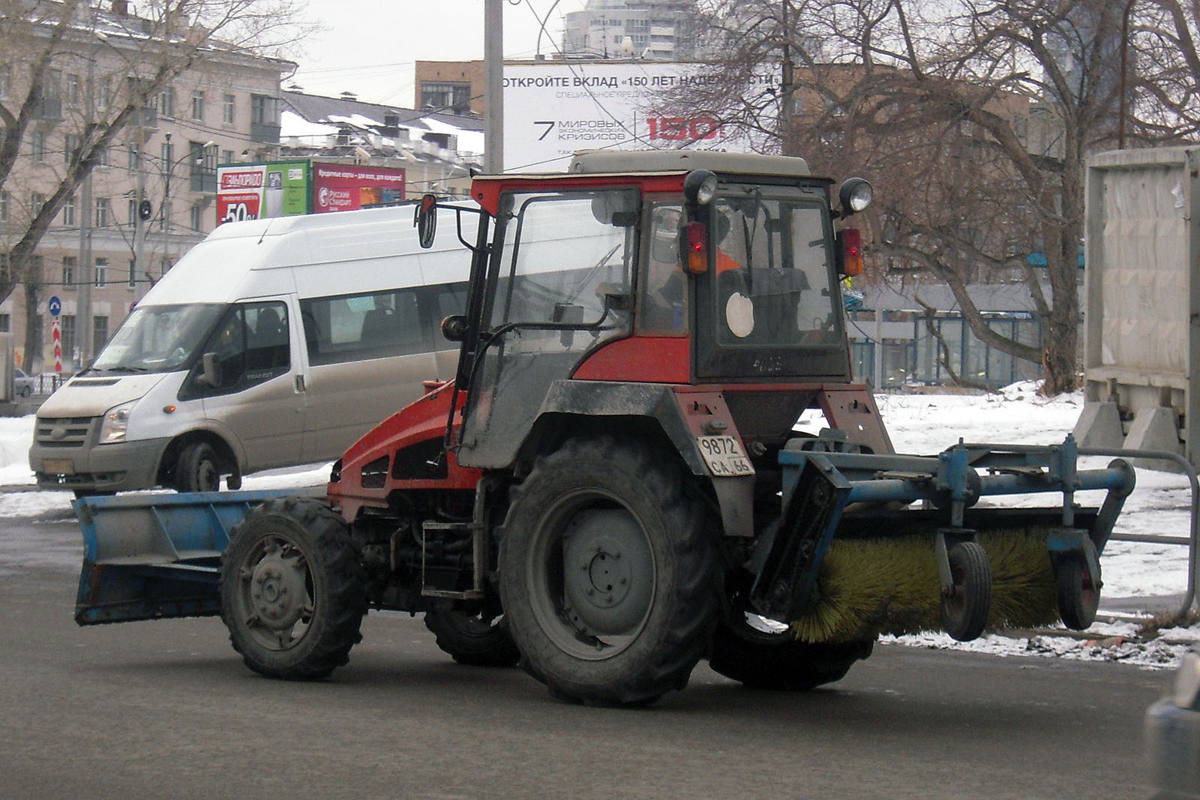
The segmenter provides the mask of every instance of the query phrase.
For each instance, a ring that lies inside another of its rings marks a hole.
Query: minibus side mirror
[[[212,352],[202,354],[202,369],[196,380],[198,383],[215,388],[219,387],[219,368],[216,362],[216,354]]]

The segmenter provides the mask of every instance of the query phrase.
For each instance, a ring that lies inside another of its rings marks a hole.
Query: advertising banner
[[[309,213],[308,161],[294,161],[247,165],[218,165],[217,224],[252,219],[299,215]]]
[[[312,167],[313,179],[313,213],[324,213],[353,210],[373,205],[399,202],[405,199],[405,169],[393,168],[313,163]]]
[[[538,62],[504,65],[504,167],[506,171],[563,171],[574,151],[589,149],[696,149],[747,152],[751,150],[751,140],[721,123],[715,115],[699,108],[684,115],[662,111],[664,92],[714,79],[701,73],[702,65],[691,63],[639,61],[605,61],[601,62]],[[779,84],[779,68],[763,64],[752,80],[765,91]]]

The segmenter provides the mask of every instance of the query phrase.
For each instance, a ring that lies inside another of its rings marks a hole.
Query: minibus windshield
[[[95,360],[92,370],[104,372],[168,372],[186,368],[226,307],[219,304],[189,304],[183,305],[139,306],[132,312]]]

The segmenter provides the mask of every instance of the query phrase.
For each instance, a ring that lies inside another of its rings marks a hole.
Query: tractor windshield
[[[837,290],[831,222],[823,187],[736,187],[716,200],[711,209],[712,269],[698,281],[698,374],[703,377],[732,378],[760,377],[819,378],[848,376],[841,297]]]

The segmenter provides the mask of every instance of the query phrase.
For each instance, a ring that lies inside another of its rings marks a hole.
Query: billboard
[[[662,92],[715,79],[702,73],[703,64],[643,61],[604,61],[600,62],[543,62],[509,63],[504,66],[504,170],[509,171],[564,171],[574,151],[586,149],[674,149],[681,148],[749,152],[752,144],[748,137],[720,123],[715,115],[699,109],[686,115],[660,111]],[[765,90],[778,86],[779,67],[765,64],[753,75],[753,83]]]
[[[307,160],[259,164],[218,166],[217,223],[306,214],[309,210],[309,173]]]
[[[312,163],[312,212],[317,213],[326,213],[359,209],[371,205],[400,202],[405,199],[405,169],[395,168]]]

